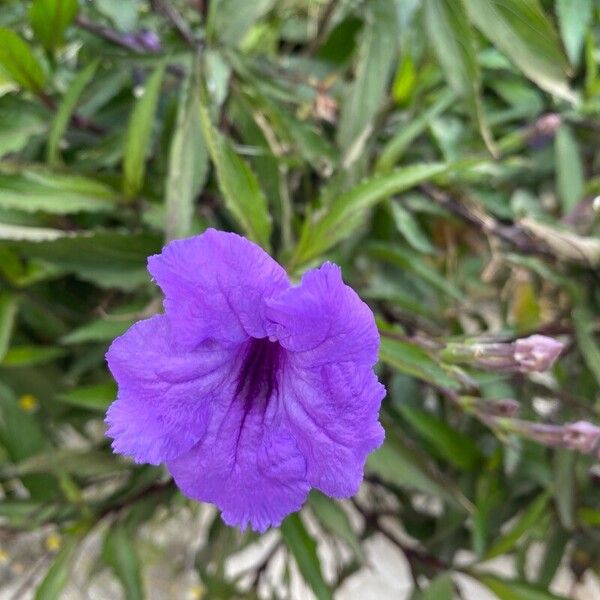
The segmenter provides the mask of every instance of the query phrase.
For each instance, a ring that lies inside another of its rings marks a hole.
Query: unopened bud
[[[517,340],[514,344],[514,358],[520,370],[524,372],[540,372],[547,371],[553,364],[560,354],[564,346],[561,342],[549,337],[541,335],[533,335],[529,337]]]
[[[545,146],[551,141],[562,122],[560,115],[553,113],[549,113],[539,118],[530,129],[529,138],[529,145],[535,149],[539,149]]]
[[[503,372],[539,372],[548,370],[556,360],[563,348],[563,344],[555,339],[541,335],[533,335],[527,338],[519,339],[512,343],[508,342],[481,342],[476,340],[463,343],[449,343],[440,354],[442,359],[451,363],[464,363],[492,370]]]
[[[597,453],[600,449],[600,427],[586,421],[579,421],[577,422],[565,425],[564,429],[563,440],[566,447],[575,450],[585,453]]]
[[[145,50],[151,52],[160,52],[161,48],[161,42],[159,37],[154,32],[149,30],[143,29],[135,35],[136,40],[139,45]]]

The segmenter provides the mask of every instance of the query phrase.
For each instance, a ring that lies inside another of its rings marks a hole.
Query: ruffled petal
[[[288,289],[275,298],[267,299],[266,315],[270,322],[268,333],[278,340],[281,345],[296,355],[295,360],[312,367],[322,364],[350,361],[372,367],[378,359],[379,337],[372,311],[351,288],[343,283],[340,267],[326,262],[321,268],[308,271],[303,277],[300,285]]]
[[[280,410],[276,398],[269,399],[266,406],[261,401],[250,407],[236,397],[227,409],[212,421],[206,436],[189,452],[166,464],[180,489],[191,498],[216,504],[222,510],[222,518],[227,524],[244,529],[248,526],[261,533],[271,526],[277,526],[290,513],[299,510],[306,499],[310,487],[305,477],[306,463],[293,437],[277,414]]]
[[[378,414],[385,391],[373,372],[379,348],[379,336],[372,312],[353,290],[343,283],[340,268],[327,262],[321,268],[306,272],[299,286],[288,289],[276,298],[267,301],[267,316],[271,322],[269,333],[287,350],[282,389],[289,426],[307,462],[307,476],[310,484],[332,496],[346,497],[356,493],[362,479],[366,455],[382,443],[385,434],[378,420]]]
[[[292,357],[286,363],[282,385],[287,423],[307,463],[307,479],[312,486],[331,496],[338,497],[349,497],[357,492],[363,477],[364,467],[367,455],[381,445],[385,433],[378,420],[379,408],[387,390],[378,381],[371,367],[362,366],[352,362],[345,362],[324,364],[311,368],[295,365]]]
[[[239,235],[209,229],[202,234],[185,240],[173,241],[164,248],[162,253],[148,258],[148,269],[165,294],[165,310],[180,342],[188,347],[193,347],[200,342],[209,338],[231,342],[241,342],[250,337],[265,337],[264,299],[278,294],[290,286],[284,269],[258,246]]]
[[[135,323],[128,331],[113,342],[107,354],[108,365],[118,384],[118,398],[108,409],[106,420],[108,425],[107,436],[113,438],[113,451],[134,457],[137,462],[155,464],[174,458],[188,450],[202,438],[206,431],[210,416],[223,384],[230,377],[235,349],[226,347],[214,341],[207,341],[190,352],[181,350],[175,342],[167,320],[163,315]]]

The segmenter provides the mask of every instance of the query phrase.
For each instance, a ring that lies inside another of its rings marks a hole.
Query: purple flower
[[[385,391],[372,370],[378,355],[379,337],[372,313],[352,289],[343,283],[339,267],[330,263],[306,273],[298,286],[291,285],[283,268],[255,244],[237,235],[209,229],[202,235],[168,244],[161,254],[149,257],[148,269],[165,294],[165,313],[137,323],[113,342],[106,356],[111,371],[119,385],[118,399],[108,409],[106,420],[114,451],[134,457],[136,463],[165,463],[179,488],[191,498],[217,504],[226,523],[263,531],[302,506],[312,486],[335,498],[352,496],[360,486],[367,454],[382,444],[384,433],[377,416]]]

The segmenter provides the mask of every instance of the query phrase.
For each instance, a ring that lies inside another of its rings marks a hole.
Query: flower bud
[[[513,356],[518,366],[518,369],[523,372],[540,372],[547,371],[559,356],[564,346],[561,342],[549,337],[541,335],[532,335],[531,337],[516,340],[514,344],[514,352]]]
[[[564,444],[568,448],[585,453],[594,453],[600,455],[600,427],[586,421],[580,421],[565,425],[563,437]]]
[[[135,37],[138,44],[145,50],[149,52],[160,52],[161,48],[161,43],[160,39],[157,34],[152,31],[146,29],[142,29],[141,31],[137,33]]]

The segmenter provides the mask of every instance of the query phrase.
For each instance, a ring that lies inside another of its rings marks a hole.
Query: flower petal
[[[354,494],[360,485],[367,454],[382,444],[384,433],[378,421],[378,412],[386,389],[378,382],[372,368],[377,360],[379,337],[372,312],[353,290],[343,283],[339,267],[326,262],[321,268],[307,272],[298,286],[289,289],[276,298],[268,300],[266,314],[271,322],[269,332],[287,351],[282,390],[289,426],[307,462],[307,476],[310,483],[329,495],[344,497]]]
[[[290,285],[282,267],[257,245],[238,235],[209,229],[202,234],[185,240],[173,241],[164,248],[162,253],[148,258],[148,269],[165,294],[165,311],[173,326],[179,342],[190,348],[208,338],[240,343],[249,337],[265,337],[264,299],[281,292]]]
[[[348,362],[325,364],[311,368],[294,365],[291,359],[286,365],[282,385],[282,390],[288,425],[306,461],[307,467],[307,479],[311,485],[333,497],[349,497],[357,492],[363,477],[364,467],[367,455],[381,445],[385,433],[378,420],[379,408],[387,390],[378,381],[371,367],[367,367]]]
[[[106,418],[108,426],[107,436],[113,438],[112,448],[117,452],[131,456],[138,462],[156,464],[175,457],[188,450],[202,438],[206,430],[214,403],[224,380],[229,379],[234,350],[209,340],[190,352],[184,352],[175,343],[166,318],[161,315],[134,324],[128,331],[113,342],[107,354],[108,365],[119,386],[117,400],[109,407]]]
[[[352,289],[343,283],[340,267],[326,262],[321,268],[308,271],[303,277],[299,286],[289,288],[278,296],[267,300],[266,316],[271,322],[267,332],[285,348],[296,354],[295,360],[311,366],[346,361],[350,361],[372,367],[378,359],[379,336],[371,310]]]
[[[261,403],[248,407],[236,397],[219,417],[213,420],[206,436],[189,452],[166,464],[180,490],[195,500],[215,503],[222,511],[222,518],[229,525],[235,525],[244,529],[249,525],[256,531],[262,532],[271,526],[278,526],[285,516],[300,509],[309,491],[309,485],[305,478],[306,464],[295,441],[277,415],[278,407],[277,399],[272,397],[266,407]]]

